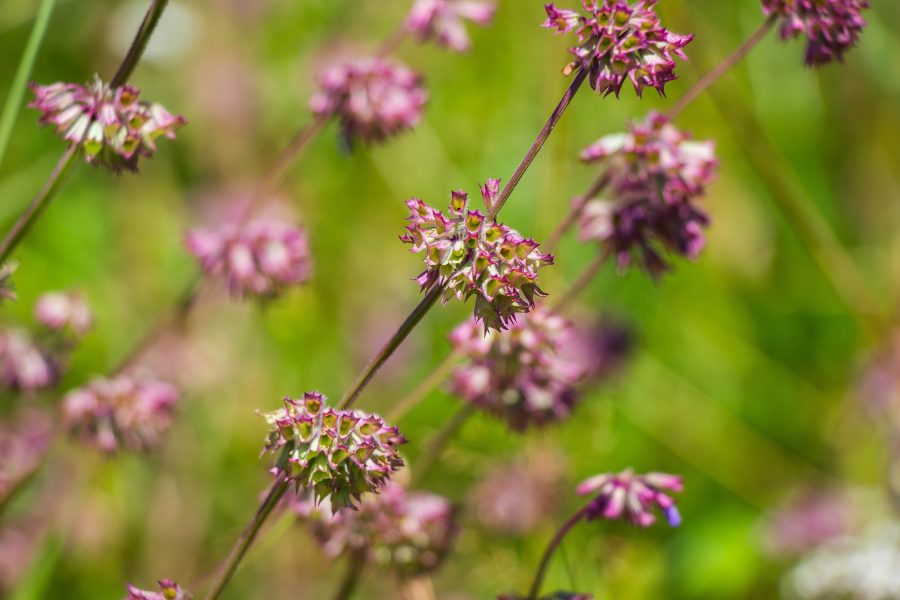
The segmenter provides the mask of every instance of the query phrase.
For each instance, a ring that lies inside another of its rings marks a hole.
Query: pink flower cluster
[[[97,377],[84,386],[69,392],[63,399],[63,420],[67,429],[86,443],[108,453],[115,453],[122,449],[133,451],[149,451],[159,446],[172,421],[179,398],[179,390],[164,382],[149,378],[139,378],[129,375],[119,375],[111,378]]]
[[[139,90],[131,86],[112,88],[95,76],[94,80],[85,86],[68,83],[57,83],[46,86],[30,85],[36,97],[28,106],[43,112],[40,123],[54,126],[57,132],[67,141],[82,148],[88,162],[103,165],[115,172],[125,169],[136,172],[139,155],[150,156],[156,151],[155,141],[160,135],[174,140],[175,130],[187,123],[183,117],[170,114],[162,105],[138,100]]]
[[[591,495],[595,496],[586,509],[588,520],[599,518],[614,520],[625,517],[633,524],[642,527],[647,527],[657,521],[652,508],[657,507],[662,511],[670,525],[674,527],[680,525],[681,518],[674,501],[664,490],[679,492],[683,490],[681,477],[660,473],[650,473],[643,475],[637,475],[629,469],[617,474],[603,474],[592,477],[581,483],[577,490],[580,495]]]
[[[675,79],[676,57],[686,59],[683,49],[692,41],[693,36],[674,34],[661,26],[653,8],[657,0],[639,0],[633,6],[623,0],[581,0],[586,15],[575,10],[559,9],[552,3],[545,5],[547,19],[542,26],[560,33],[574,32],[578,42],[570,51],[577,59],[566,68],[567,74],[577,68],[589,69],[589,81],[593,89],[604,95],[614,94],[618,96],[625,81],[630,80],[639,97],[646,87],[654,88],[663,96],[666,83]]]
[[[305,282],[310,277],[311,267],[308,238],[304,230],[285,223],[269,220],[252,222],[242,226],[226,225],[216,230],[198,228],[190,231],[185,238],[186,247],[209,276],[224,278],[233,297],[242,297],[246,295],[273,296],[281,292],[285,287]]]
[[[676,128],[662,115],[652,112],[645,122],[632,123],[627,132],[603,137],[580,153],[584,162],[601,162],[605,164],[613,201],[595,200],[584,206],[579,235],[583,241],[594,240],[608,245],[621,267],[629,265],[635,252],[640,254],[643,264],[651,274],[658,275],[669,266],[660,253],[660,248],[692,259],[699,255],[705,244],[703,229],[709,224],[708,216],[694,204],[714,177],[718,164],[713,143],[709,141],[693,141],[687,133]]]
[[[344,139],[351,144],[358,139],[369,142],[380,142],[416,126],[420,120],[427,97],[419,75],[405,66],[377,58],[366,58],[341,64],[324,70],[319,76],[320,91],[310,99],[310,108],[316,116],[335,115],[341,123]]]
[[[125,600],[191,600],[192,595],[188,593],[176,583],[168,579],[164,579],[157,582],[160,591],[154,591],[142,590],[130,585],[127,586],[128,595]]]
[[[27,331],[15,328],[11,328],[0,331],[0,384],[9,389],[24,392],[33,392],[47,387],[54,384],[60,374],[61,366],[50,354],[37,345]]]
[[[465,27],[465,20],[484,26],[488,25],[492,19],[496,10],[495,2],[475,0],[416,0],[405,22],[405,29],[422,42],[433,40],[440,45],[454,51],[461,52],[467,50],[471,43]]]
[[[50,330],[70,333],[80,336],[88,332],[93,324],[92,314],[84,300],[77,292],[50,292],[42,295],[35,304],[34,313],[37,320]]]
[[[841,61],[846,51],[856,44],[866,23],[861,13],[870,6],[867,0],[762,0],[763,12],[767,15],[776,15],[782,19],[781,37],[786,40],[805,35],[808,40],[805,56],[806,66],[820,66],[836,60]]]
[[[426,270],[416,278],[423,291],[439,285],[443,288],[443,301],[447,302],[452,295],[463,301],[476,296],[474,311],[476,321],[483,321],[485,329],[504,329],[514,322],[516,314],[528,312],[534,305],[535,297],[547,295],[538,287],[538,269],[553,264],[553,256],[538,252],[538,243],[521,235],[509,227],[487,219],[480,211],[468,209],[468,194],[455,190],[446,216],[417,198],[407,201],[411,222],[401,240],[411,245],[411,252],[424,252]],[[491,179],[482,189],[482,195],[489,208],[499,192],[499,180]]]

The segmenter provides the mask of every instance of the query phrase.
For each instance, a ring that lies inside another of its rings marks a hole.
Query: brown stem
[[[564,523],[551,540],[544,553],[534,579],[527,596],[527,600],[536,600],[550,561],[555,551],[572,528],[588,515],[588,507],[586,506],[574,514]]]
[[[383,58],[396,51],[400,47],[407,37],[407,32],[404,26],[400,25],[378,48],[375,54],[378,58]]]
[[[151,0],[151,4],[123,61],[110,83],[111,87],[118,87],[126,83],[143,54],[150,39],[167,5],[169,0]]]

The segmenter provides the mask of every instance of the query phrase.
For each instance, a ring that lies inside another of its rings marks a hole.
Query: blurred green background
[[[598,598],[774,598],[786,593],[780,582],[790,562],[764,552],[765,517],[800,485],[825,482],[882,493],[889,446],[878,425],[866,419],[855,396],[859,373],[873,352],[893,334],[872,313],[892,314],[900,282],[900,12],[894,2],[874,2],[861,43],[843,64],[812,71],[802,66],[803,42],[781,43],[773,33],[741,65],[689,108],[677,124],[717,143],[722,169],[705,202],[713,221],[705,254],[655,283],[637,270],[623,276],[608,268],[581,299],[575,313],[584,323],[608,314],[628,323],[636,333],[636,355],[613,381],[588,393],[572,421],[562,426],[520,437],[483,415],[468,422],[423,486],[466,505],[482,475],[518,456],[538,456],[565,465],[553,478],[554,511],[526,536],[496,536],[466,512],[455,552],[434,579],[438,599],[488,598],[525,587],[555,526],[579,506],[573,485],[591,474],[630,467],[684,474],[683,527],[642,530],[605,523],[582,527],[569,538],[551,568],[546,587],[593,591]],[[565,88],[566,41],[540,29],[542,2],[503,0],[491,28],[470,28],[474,48],[463,56],[407,42],[396,55],[425,76],[431,98],[421,126],[383,146],[344,152],[332,124],[294,165],[282,191],[311,236],[316,274],[308,285],[264,306],[230,302],[221,292],[205,298],[184,339],[167,340],[144,362],[185,389],[181,413],[161,452],[106,459],[69,441],[58,444],[51,463],[5,517],[5,525],[35,517],[19,585],[7,590],[12,598],[120,598],[126,581],[146,587],[165,576],[199,592],[206,574],[223,558],[255,507],[270,477],[258,455],[267,426],[253,411],[275,409],[283,396],[316,389],[335,399],[420,297],[413,281],[421,261],[398,242],[411,195],[441,207],[455,187],[474,192],[487,177],[508,178]],[[19,301],[3,306],[4,323],[30,322],[32,302],[42,291],[73,287],[85,293],[98,325],[74,358],[59,393],[113,367],[178,294],[196,270],[180,241],[186,228],[251,186],[308,116],[315,71],[343,52],[372,50],[397,27],[410,3],[342,0],[174,0],[132,81],[146,98],[156,100],[191,122],[135,175],[116,176],[81,165],[17,254]],[[541,241],[598,174],[576,161],[580,148],[669,102],[650,93],[641,101],[628,89],[619,101],[582,92],[503,212],[504,222]],[[146,2],[59,0],[32,76],[36,82],[87,81],[96,71],[108,78],[122,56]],[[308,533],[284,516],[252,551],[227,598],[328,598],[343,568],[322,558]],[[756,1],[667,0],[658,7],[667,28],[697,36],[667,93],[673,99],[754,31],[763,20]],[[360,408],[382,411],[410,391],[447,354],[447,334],[472,308],[453,303],[430,314],[361,399]],[[6,228],[42,184],[64,145],[38,124],[36,111],[22,109],[0,172],[0,222]],[[34,0],[2,0],[0,11],[0,98],[5,98],[37,8]],[[440,389],[401,422],[412,468],[425,441],[460,405]],[[560,294],[595,255],[571,236],[558,249],[556,266],[542,273],[547,291]],[[362,598],[397,598],[392,577],[370,570],[358,595]],[[831,252],[839,244],[864,277],[865,286],[852,281]],[[833,243],[818,243],[823,226]]]

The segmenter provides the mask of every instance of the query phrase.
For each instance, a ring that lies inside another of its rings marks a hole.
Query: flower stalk
[[[546,574],[547,569],[552,558],[555,552],[568,534],[576,525],[588,516],[589,508],[587,505],[571,516],[560,528],[554,535],[550,542],[545,550],[526,599],[529,600],[537,600],[540,589]]]

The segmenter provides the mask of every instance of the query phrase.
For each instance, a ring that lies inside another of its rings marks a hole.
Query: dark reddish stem
[[[536,600],[552,556],[572,528],[587,516],[588,512],[588,507],[586,506],[574,514],[564,523],[551,540],[545,551],[528,594],[525,600]]]

